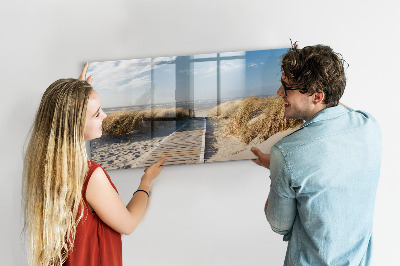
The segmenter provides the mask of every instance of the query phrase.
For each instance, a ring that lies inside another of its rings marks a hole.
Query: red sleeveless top
[[[91,212],[89,205],[86,199],[86,194],[87,186],[91,176],[96,168],[101,166],[92,161],[88,161],[89,167],[88,173],[83,185],[82,194],[84,205],[83,216],[77,227],[74,245],[73,249],[70,253],[64,265],[83,266],[96,266],[100,265],[105,266],[109,266],[122,265],[122,248],[121,235],[106,224],[99,218],[95,212]],[[107,173],[103,170],[114,189],[118,192]]]

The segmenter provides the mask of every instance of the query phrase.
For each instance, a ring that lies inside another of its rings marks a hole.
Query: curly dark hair
[[[345,61],[340,54],[336,53],[328,46],[322,45],[308,46],[301,49],[296,49],[296,42],[291,49],[283,55],[281,67],[282,72],[287,78],[289,82],[300,88],[305,88],[300,90],[301,93],[308,93],[311,95],[316,92],[323,92],[325,96],[324,102],[323,103],[330,107],[338,105],[339,101],[343,94],[346,84],[346,79],[344,67]]]

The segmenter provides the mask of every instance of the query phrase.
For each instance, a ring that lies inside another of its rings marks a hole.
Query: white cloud
[[[150,73],[153,64],[153,69],[158,69],[162,64],[176,60],[175,56],[170,57],[156,57],[152,63],[150,58],[99,62],[92,62],[89,66],[88,73],[94,77],[92,84],[94,88],[100,92],[122,92],[145,86],[147,83],[150,87],[151,80]],[[246,65],[243,59],[239,59],[237,60],[222,60],[220,66],[221,72],[228,73],[232,71],[236,71],[241,69],[245,69]],[[191,70],[182,70],[182,72],[191,71],[196,76],[208,77],[217,75],[217,65],[216,62],[213,64],[208,64],[208,67],[196,67]],[[257,66],[256,64],[251,64],[250,67]]]
[[[176,60],[176,56],[171,56],[169,57],[157,57],[153,59],[153,64],[166,63],[171,62],[175,60]]]
[[[236,60],[222,61],[222,62],[220,67],[221,71],[227,72],[240,69],[245,69],[245,65],[244,60],[238,59],[240,60]]]
[[[89,64],[88,75],[93,75],[93,82],[92,84],[95,89],[99,91],[110,92],[115,91],[119,92],[141,86],[150,82],[150,76],[151,65],[149,64],[150,60],[146,59],[134,59],[132,60],[111,61],[101,62],[94,62]]]
[[[237,60],[225,60],[221,61],[220,68],[221,73],[228,73],[232,71],[239,70],[243,69],[244,70],[246,66],[245,65],[244,60],[239,59]],[[210,67],[206,68],[204,68],[194,69],[194,74],[206,76],[207,77],[212,76],[216,76],[217,74],[217,64],[215,63],[216,64]]]
[[[93,86],[96,90],[106,92],[121,92],[125,90],[132,89],[148,84],[151,82],[150,74],[151,68],[156,69],[160,67],[160,64],[174,61],[177,56],[173,56],[169,57],[155,57],[152,63],[150,58],[141,59],[123,60],[116,61],[94,62],[90,63],[88,71],[88,75],[93,75]]]

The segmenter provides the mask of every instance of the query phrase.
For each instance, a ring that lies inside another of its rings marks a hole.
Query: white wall
[[[0,118],[1,170],[1,228],[0,265],[26,265],[26,260],[19,236],[22,224],[20,203],[21,199],[22,148],[42,93],[52,81],[64,77],[77,77],[84,61],[110,60],[229,51],[265,49],[287,47],[291,38],[303,46],[321,43],[329,45],[344,56],[349,63],[347,88],[342,101],[356,109],[363,109],[375,115],[381,124],[384,139],[381,178],[377,196],[375,216],[375,265],[396,265],[400,236],[398,228],[400,195],[398,161],[399,141],[395,129],[400,111],[398,101],[400,97],[398,79],[400,70],[398,5],[393,1],[317,1],[214,0],[78,1],[0,1],[0,46],[1,114]],[[123,237],[123,253],[125,265],[282,265],[286,246],[270,228],[262,212],[269,185],[269,173],[247,161],[234,162],[167,167],[154,185],[154,191],[147,217],[131,236]],[[142,169],[109,172],[126,203],[136,188]]]

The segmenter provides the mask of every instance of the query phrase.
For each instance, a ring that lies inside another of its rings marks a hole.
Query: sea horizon
[[[194,111],[209,109],[213,108],[217,106],[218,101],[214,99],[208,100],[186,101],[178,102],[174,102],[154,104],[153,105],[149,104],[143,105],[125,106],[117,107],[107,107],[102,110],[107,114],[119,111],[137,110],[140,111],[144,110],[148,110],[152,108],[175,108],[181,106],[190,106],[192,103],[194,106]],[[253,95],[244,97],[225,98],[221,99],[219,105],[229,101],[239,100],[254,96],[259,97],[270,97],[267,95]]]

